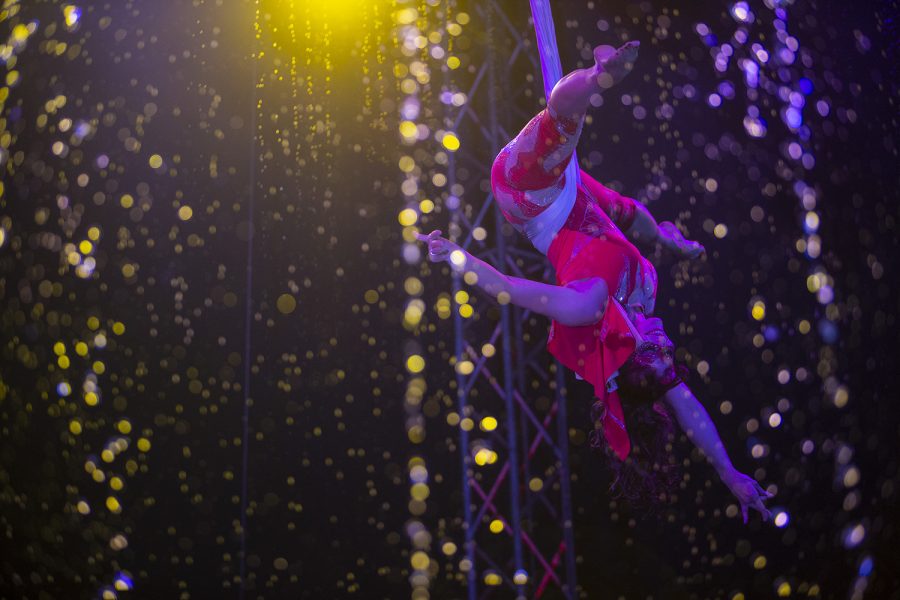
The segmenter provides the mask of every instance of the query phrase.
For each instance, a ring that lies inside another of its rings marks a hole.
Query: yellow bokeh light
[[[410,208],[406,208],[400,212],[398,216],[398,220],[401,225],[405,227],[411,226],[415,224],[418,218],[418,214],[414,209]]]
[[[30,32],[27,26],[22,24],[17,24],[13,29],[11,37],[14,42],[20,43],[25,41],[30,36]]]
[[[418,16],[418,11],[414,8],[405,8],[400,10],[395,13],[395,21],[399,24],[403,25],[407,25],[413,23]]]
[[[416,138],[418,130],[415,123],[407,120],[408,121],[402,121],[399,127],[400,134],[405,138]]]
[[[423,500],[427,499],[430,494],[430,490],[427,484],[419,482],[415,484],[411,487],[410,494],[411,497],[417,500],[423,501]]]
[[[481,419],[480,426],[481,430],[486,431],[493,431],[498,427],[498,422],[496,418],[491,416],[487,416]]]
[[[419,570],[423,570],[427,569],[430,563],[430,559],[426,553],[422,551],[418,551],[413,553],[410,559],[410,563],[413,569]]]
[[[128,580],[120,577],[115,580],[114,586],[117,591],[127,591],[132,589],[132,587]]]
[[[491,532],[496,534],[501,533],[504,529],[504,524],[502,520],[498,519],[494,519],[489,526]]]
[[[843,408],[847,403],[849,399],[849,394],[847,388],[843,386],[839,386],[835,392],[834,398],[834,402],[835,406],[839,408]]]
[[[288,293],[284,293],[279,296],[276,302],[276,307],[281,314],[287,315],[293,313],[296,308],[297,304],[296,298],[292,295]]]
[[[412,355],[407,358],[406,364],[407,370],[413,373],[419,373],[424,369],[425,365],[425,361],[423,357],[419,355]]]
[[[118,500],[113,496],[109,496],[106,500],[106,506],[108,510],[114,513],[119,513],[121,510],[121,506]]]
[[[446,133],[442,139],[442,143],[444,147],[453,152],[459,149],[460,145],[460,141],[458,137],[453,133]]]
[[[474,369],[474,364],[470,361],[464,360],[456,363],[456,371],[463,375],[467,375],[471,373]]]
[[[190,206],[184,206],[179,208],[178,212],[178,216],[183,222],[188,220],[193,216],[193,212]]]
[[[82,427],[81,423],[77,420],[72,420],[69,424],[69,431],[75,435],[79,435],[82,431]]]
[[[149,164],[151,168],[156,169],[162,166],[163,162],[162,157],[158,154],[153,154],[149,159]]]
[[[67,27],[72,27],[77,24],[80,16],[80,10],[76,6],[70,5],[63,5],[63,11],[65,22]]]
[[[756,301],[753,306],[751,310],[751,315],[755,320],[760,321],[764,319],[766,313],[765,308],[765,304],[761,301]]]
[[[149,440],[145,438],[140,438],[137,443],[138,449],[142,452],[146,452],[150,450],[151,444]]]
[[[497,453],[487,448],[479,448],[474,457],[474,460],[477,465],[482,466],[495,463],[498,457]]]

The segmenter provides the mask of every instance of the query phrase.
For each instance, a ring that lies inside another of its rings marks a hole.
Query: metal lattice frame
[[[576,582],[568,453],[568,434],[563,367],[551,359],[546,350],[547,322],[543,317],[511,305],[499,306],[499,320],[492,322],[490,312],[497,302],[483,295],[472,318],[464,318],[454,310],[455,352],[457,364],[470,361],[472,369],[457,369],[456,382],[459,414],[478,423],[484,415],[496,416],[500,426],[479,440],[463,426],[460,430],[468,588],[468,599],[492,597],[500,589],[512,590],[517,598],[540,598],[553,586],[569,598],[575,598]],[[462,168],[471,172],[461,204],[451,211],[450,236],[470,252],[513,276],[552,281],[552,269],[547,260],[507,224],[489,191],[485,198],[483,183],[490,180],[490,166],[498,151],[539,108],[541,68],[526,11],[508,15],[496,0],[474,3],[472,30],[483,26],[484,60],[473,72],[458,71],[448,80],[452,92],[463,91],[467,99],[462,107],[448,118],[447,128],[459,132],[465,144],[448,159],[448,182],[452,189]],[[485,443],[500,456],[496,463],[478,467],[473,458],[473,445]],[[464,288],[461,273],[453,274],[453,294]],[[497,519],[504,525],[502,533],[492,533],[486,524]],[[485,356],[484,343],[496,347],[496,354]],[[486,237],[474,234],[479,227],[487,231]]]

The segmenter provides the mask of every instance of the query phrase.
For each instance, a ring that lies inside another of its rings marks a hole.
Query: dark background
[[[140,2],[85,4],[78,25],[67,30],[61,2],[26,2],[7,9],[2,38],[35,21],[35,31],[6,64],[8,93],[3,108],[0,287],[2,314],[0,389],[0,596],[7,598],[93,598],[120,576],[132,579],[136,598],[218,598],[238,595],[243,473],[247,475],[246,597],[396,597],[409,595],[408,458],[426,456],[433,483],[424,523],[434,533],[432,598],[464,597],[456,562],[436,549],[444,538],[461,542],[457,429],[445,423],[452,406],[436,401],[425,443],[412,447],[404,423],[404,280],[411,270],[402,261],[397,78],[391,4],[359,4],[352,15],[306,2]],[[791,515],[785,528],[726,516],[727,492],[683,438],[675,450],[690,460],[684,490],[660,518],[647,518],[609,500],[604,465],[583,443],[590,393],[570,376],[576,548],[584,598],[772,598],[786,581],[793,596],[893,598],[897,596],[897,314],[894,261],[897,251],[896,6],[889,2],[842,4],[801,1],[785,5],[787,30],[799,43],[796,64],[765,77],[794,89],[802,77],[812,85],[803,112],[813,164],[806,168],[785,156],[786,142],[795,138],[779,118],[777,88],[751,102],[736,66],[718,74],[712,52],[738,29],[727,6],[709,3],[681,7],[655,2],[566,2],[553,5],[564,69],[585,66],[591,44],[641,39],[641,62],[622,88],[608,95],[584,134],[579,156],[598,179],[646,202],[659,220],[677,220],[707,248],[707,258],[691,266],[661,258],[658,310],[692,372],[690,383],[710,411],[737,467],[778,488],[772,504]],[[815,188],[822,253],[813,259],[797,249],[805,214],[793,189],[798,179]],[[474,18],[458,39],[464,69],[481,61],[490,33]],[[429,311],[421,338],[434,365],[452,339],[452,326]],[[67,261],[92,226],[100,229],[92,275],[81,278]],[[753,1],[749,40],[774,48],[774,10]],[[417,267],[429,309],[450,278],[425,263]],[[510,96],[513,86],[498,89],[498,100],[531,113],[539,109],[540,85],[536,72],[530,96]],[[807,277],[819,268],[831,276],[834,300],[823,304],[807,288]],[[749,104],[760,105],[769,133],[752,140],[742,125]],[[421,95],[424,122],[438,120],[437,75]],[[85,404],[82,386],[99,359],[100,404]],[[427,372],[430,399],[449,392],[443,366]],[[250,374],[247,468],[242,465],[245,368]],[[705,100],[725,80],[736,92],[715,110]],[[518,26],[527,27],[527,3],[501,4]],[[479,174],[464,183],[467,203],[479,205]],[[857,546],[846,544],[848,531],[859,524],[866,534]],[[100,453],[119,439],[125,448],[108,463]],[[445,227],[446,212],[434,212],[421,226]],[[756,299],[766,302],[762,322],[749,314]],[[765,424],[783,398],[781,426]],[[60,341],[71,364],[63,369],[54,348]],[[107,480],[95,482],[85,464],[99,466]],[[845,407],[834,405],[838,385],[848,392]],[[505,79],[519,86],[527,73],[511,71]],[[847,469],[856,467],[860,481],[846,486]],[[672,120],[658,115],[664,102],[675,108]],[[112,475],[125,480],[121,492],[109,489]],[[117,515],[106,508],[109,495],[122,505]],[[751,458],[753,444],[765,445],[764,457]],[[128,540],[123,550],[109,544],[118,534]],[[826,116],[815,111],[819,99],[831,106]],[[68,381],[73,393],[60,397],[59,383]],[[90,347],[84,358],[74,348],[80,340]],[[718,39],[696,33],[703,22]],[[253,47],[266,49],[254,66]]]

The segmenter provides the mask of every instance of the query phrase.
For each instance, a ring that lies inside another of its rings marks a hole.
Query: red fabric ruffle
[[[572,370],[593,386],[596,397],[605,403],[606,410],[602,418],[603,434],[618,457],[623,460],[628,456],[631,446],[626,427],[620,398],[610,381],[635,350],[636,342],[627,318],[614,299],[610,298],[603,317],[594,324],[582,326],[567,326],[552,320],[547,349],[566,367]],[[562,286],[579,279],[598,276],[615,285],[625,268],[623,263],[633,258],[628,243],[622,244],[617,238],[595,237],[564,227],[551,244],[547,255],[557,272],[557,283]]]

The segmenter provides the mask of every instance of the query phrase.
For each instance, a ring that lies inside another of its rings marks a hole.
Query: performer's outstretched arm
[[[429,260],[433,262],[449,262],[453,268],[474,274],[470,281],[502,302],[508,302],[546,316],[568,326],[578,326],[594,323],[602,317],[608,301],[608,289],[605,281],[598,276],[575,281],[565,286],[552,285],[503,274],[489,264],[467,252],[454,243],[440,236],[440,231],[436,230],[427,235],[417,234],[418,239],[428,244]]]
[[[730,460],[713,422],[704,407],[684,383],[680,383],[665,394],[664,398],[675,414],[677,420],[691,441],[703,452],[714,467],[725,484],[740,502],[743,519],[747,523],[748,508],[753,508],[761,513],[764,519],[768,519],[770,513],[763,504],[764,499],[771,497],[754,479],[736,470]]]

